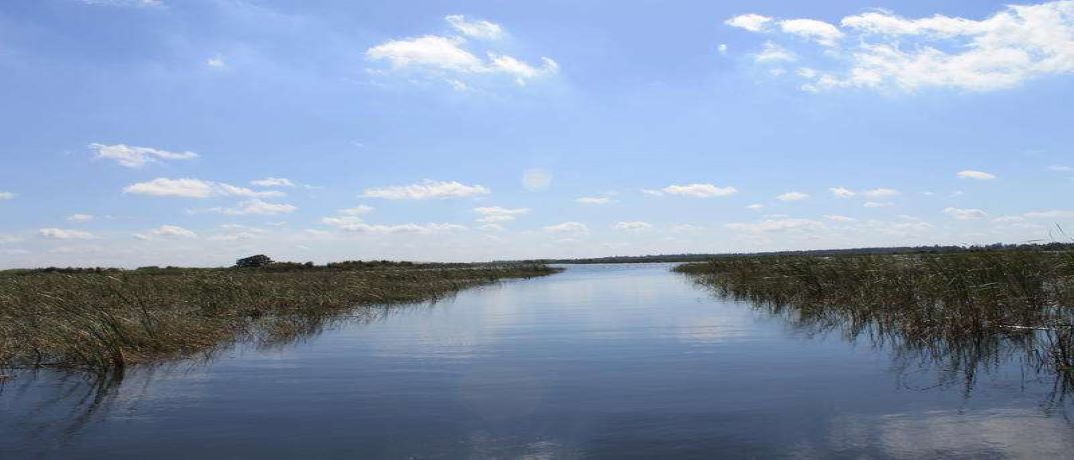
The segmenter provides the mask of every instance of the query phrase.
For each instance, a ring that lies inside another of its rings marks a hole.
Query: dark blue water
[[[0,458],[287,458],[362,457],[366,458],[783,457],[813,458],[1060,457],[1074,453],[1074,428],[1051,376],[1033,373],[1015,353],[999,355],[970,378],[943,363],[909,357],[862,339],[851,341],[838,332],[817,333],[745,304],[718,300],[665,265],[572,266],[563,274],[466,291],[445,302],[396,308],[376,319],[346,321],[302,342],[265,349],[242,345],[206,361],[130,370],[122,381],[108,387],[81,376],[51,372],[17,374],[0,392]]]

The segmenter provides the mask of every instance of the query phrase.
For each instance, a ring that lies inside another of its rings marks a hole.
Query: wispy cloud
[[[677,185],[670,185],[659,190],[643,189],[643,193],[656,196],[663,195],[670,195],[683,196],[697,198],[724,197],[732,195],[738,192],[736,188],[731,186],[721,187],[713,184],[701,183]]]
[[[778,200],[787,202],[796,201],[800,201],[809,198],[809,195],[801,192],[796,191],[792,191],[781,194],[776,197]]]
[[[93,239],[95,236],[91,233],[84,231],[71,229],[53,228],[43,228],[38,231],[39,236],[49,239],[65,240],[72,239]]]
[[[106,145],[97,143],[93,143],[88,147],[95,152],[95,158],[105,159],[115,161],[122,166],[130,168],[140,168],[151,162],[159,162],[163,160],[184,160],[197,158],[198,154],[189,151],[177,152],[147,147],[130,146],[123,144]]]
[[[639,231],[651,229],[653,227],[652,224],[642,221],[623,221],[615,224],[612,228],[616,230],[627,231]]]
[[[996,179],[996,175],[986,172],[974,170],[964,170],[957,173],[957,177],[964,179],[983,180],[991,180]]]
[[[985,211],[978,209],[965,209],[949,207],[943,210],[943,213],[957,220],[975,220],[984,218],[988,215]]]
[[[484,223],[501,223],[515,220],[517,216],[523,215],[529,213],[531,209],[525,208],[516,208],[512,209],[495,206],[493,207],[479,207],[472,210],[482,217],[477,218],[477,222]]]
[[[459,198],[479,196],[491,193],[489,189],[480,185],[468,185],[453,181],[442,181],[427,180],[417,184],[364,189],[362,196],[368,198],[378,198],[394,200],[402,200],[406,199],[413,200]]]
[[[199,198],[208,198],[214,196],[234,196],[254,198],[274,197],[283,196],[284,192],[276,191],[257,191],[246,188],[224,183],[214,182],[191,178],[172,179],[168,178],[157,178],[150,181],[132,184],[124,188],[124,193],[164,197]]]
[[[582,223],[571,221],[559,224],[547,226],[544,226],[543,230],[550,233],[573,234],[585,234],[589,232],[588,226]]]
[[[182,227],[173,225],[163,225],[143,233],[137,233],[133,235],[137,238],[143,240],[164,239],[197,238],[197,233]]]

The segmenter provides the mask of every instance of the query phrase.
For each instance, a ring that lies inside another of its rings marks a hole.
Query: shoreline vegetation
[[[849,341],[865,338],[875,345],[893,348],[898,356],[942,364],[949,373],[960,374],[968,389],[972,387],[974,372],[994,364],[997,356],[1014,352],[1023,354],[1025,364],[1055,376],[1057,389],[1061,394],[1074,387],[1074,250],[1069,245],[1044,245],[934,253],[736,256],[719,257],[706,262],[678,265],[673,271],[686,274],[721,298],[751,302],[757,309],[786,318],[795,327],[813,333],[839,332]]]
[[[562,270],[535,263],[425,264],[402,262],[346,262],[323,265],[270,262],[267,257],[253,266],[226,268],[145,267],[133,270],[97,268],[56,268],[0,271],[0,368],[60,367],[104,373],[120,371],[129,365],[185,358],[208,353],[238,341],[251,340],[264,345],[289,341],[317,331],[331,321],[364,309],[440,299],[465,289],[505,280],[545,276]]]

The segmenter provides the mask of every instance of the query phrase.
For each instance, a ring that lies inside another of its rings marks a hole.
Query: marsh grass
[[[47,366],[85,369],[99,372],[114,371],[130,365],[186,357],[209,352],[241,339],[263,344],[281,343],[317,332],[335,320],[348,315],[375,315],[394,304],[436,300],[464,289],[510,278],[525,278],[555,273],[556,269],[534,264],[511,264],[438,267],[395,266],[377,269],[338,270],[185,269],[82,272],[12,272],[0,274],[0,368],[37,367]]]
[[[674,270],[691,276],[723,298],[748,301],[767,312],[786,317],[797,327],[820,333],[838,330],[850,341],[864,336],[876,344],[892,348],[901,362],[920,360],[941,364],[952,376],[959,375],[970,388],[977,369],[997,363],[1015,353],[1036,370],[1054,373],[1069,388],[1074,367],[1074,327],[1074,253],[1039,250],[985,251],[944,254],[876,255],[824,257],[812,256],[741,256],[717,258],[708,262],[680,265]]]

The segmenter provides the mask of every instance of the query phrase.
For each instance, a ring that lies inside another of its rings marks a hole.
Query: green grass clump
[[[690,275],[723,297],[749,301],[772,312],[787,315],[797,324],[820,329],[841,328],[851,339],[865,333],[879,341],[896,344],[901,350],[914,350],[969,370],[967,364],[994,356],[999,344],[1020,346],[1039,365],[1068,375],[1074,364],[1074,252],[1038,250],[982,251],[945,254],[862,255],[828,257],[810,256],[737,256],[678,266],[675,271]]]
[[[134,364],[184,357],[211,351],[236,340],[251,339],[266,343],[288,340],[316,330],[341,315],[371,307],[438,299],[463,289],[511,278],[527,278],[555,273],[557,269],[535,264],[482,265],[444,267],[395,265],[357,270],[180,269],[53,271],[13,271],[0,273],[0,368],[51,366],[81,368],[103,372]]]

